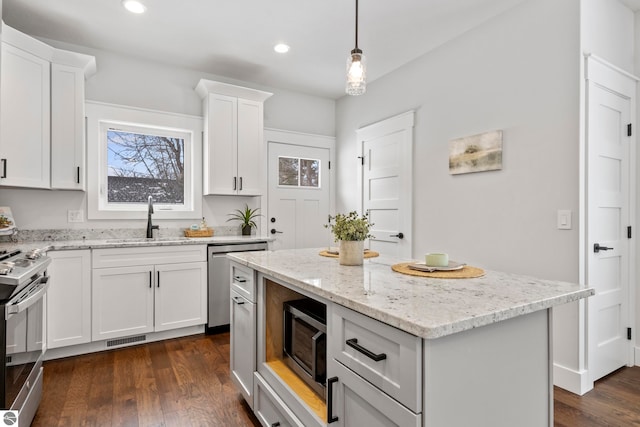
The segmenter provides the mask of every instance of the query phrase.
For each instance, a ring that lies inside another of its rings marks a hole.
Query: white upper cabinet
[[[241,195],[254,196],[264,193],[262,178],[265,166],[263,134],[263,102],[273,94],[267,92],[201,79],[195,90],[203,99],[204,129],[203,154],[203,194],[208,195]]]
[[[84,190],[85,149],[84,132],[84,79],[96,71],[95,57],[54,48],[3,24],[2,29],[2,46],[1,83],[2,89],[0,112],[0,185],[22,187]]]
[[[49,188],[50,184],[50,65],[49,61],[27,51],[23,50],[3,41],[2,44],[1,84],[2,88],[0,127],[0,184],[8,186],[43,188]],[[8,33],[5,28],[3,35],[4,41]]]

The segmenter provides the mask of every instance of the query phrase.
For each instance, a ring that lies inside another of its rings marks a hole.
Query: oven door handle
[[[34,286],[32,290],[27,294],[26,294],[24,299],[20,298],[15,302],[6,306],[6,316],[7,320],[11,315],[22,312],[41,299],[46,292],[49,286],[49,276],[43,276],[35,280],[37,281],[30,286]]]

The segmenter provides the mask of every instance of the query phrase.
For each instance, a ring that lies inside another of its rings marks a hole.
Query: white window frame
[[[198,219],[202,217],[202,161],[202,137],[203,121],[201,117],[88,101],[86,105],[87,156],[87,205],[87,219],[142,219],[147,217],[147,204],[121,204],[107,202],[107,170],[108,166],[107,149],[107,130],[114,127],[133,132],[167,132],[169,136],[177,134],[185,138],[184,155],[184,166],[185,170],[184,183],[185,192],[183,205],[177,205],[154,203],[154,219]]]
[[[322,190],[322,161],[319,159],[313,159],[301,157],[283,156],[279,156],[278,159],[286,158],[290,159],[294,159],[298,161],[298,185],[287,185],[278,183],[279,188],[293,189],[314,190]],[[319,166],[318,175],[318,186],[307,186],[301,185],[301,160],[313,161],[318,162]]]

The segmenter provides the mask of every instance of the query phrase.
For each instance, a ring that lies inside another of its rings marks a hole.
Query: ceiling
[[[140,0],[147,5],[147,13],[140,15],[131,14],[122,7],[120,0],[3,0],[3,19],[5,23],[27,34],[179,66],[238,80],[336,99],[344,94],[347,55],[354,46],[355,0]],[[523,1],[518,0],[364,0],[360,2],[359,46],[367,57],[369,83]],[[291,51],[284,55],[273,52],[273,46],[281,41],[291,45]],[[640,0],[624,0],[635,4]]]

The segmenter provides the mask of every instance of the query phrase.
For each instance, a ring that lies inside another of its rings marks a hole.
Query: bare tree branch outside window
[[[184,204],[184,139],[172,137],[145,134],[109,129],[107,133],[108,177],[108,203],[145,203],[150,194],[157,203],[170,204]]]

